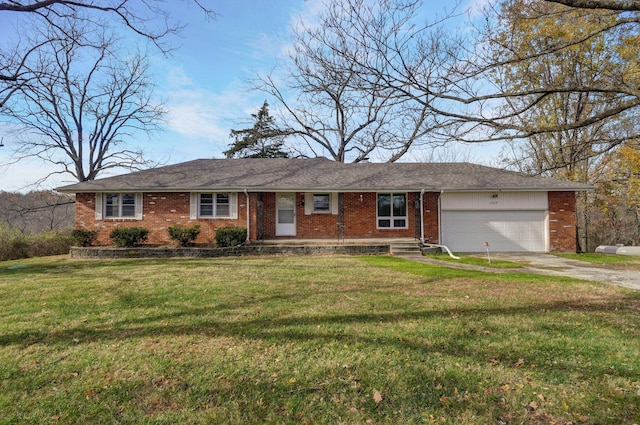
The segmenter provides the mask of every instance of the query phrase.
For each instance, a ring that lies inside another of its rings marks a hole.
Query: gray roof
[[[80,193],[84,192],[127,191],[165,192],[182,191],[374,191],[390,190],[417,191],[457,191],[536,190],[540,191],[591,190],[593,186],[551,178],[533,177],[520,173],[469,163],[341,163],[322,158],[308,159],[202,159],[64,186],[56,189],[61,192]]]

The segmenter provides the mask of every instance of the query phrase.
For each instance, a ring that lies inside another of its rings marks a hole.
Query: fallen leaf
[[[514,367],[519,367],[525,364],[525,363],[524,359],[520,358],[514,365]]]
[[[376,404],[380,403],[383,399],[383,398],[381,394],[378,390],[374,389],[373,392],[373,399],[376,403]]]

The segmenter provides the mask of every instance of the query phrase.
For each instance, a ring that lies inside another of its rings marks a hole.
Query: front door
[[[278,193],[276,200],[277,207],[276,216],[276,236],[296,236],[295,198],[295,193]]]

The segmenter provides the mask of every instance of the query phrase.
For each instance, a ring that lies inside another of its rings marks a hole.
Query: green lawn
[[[477,254],[473,255],[456,255],[457,259],[452,257],[446,253],[438,253],[434,254],[426,254],[425,257],[441,261],[447,261],[452,263],[472,265],[481,266],[489,268],[506,269],[513,268],[511,269],[523,268],[522,264],[515,263],[511,261],[503,260],[489,256]]]
[[[489,274],[421,264],[390,257],[319,256],[315,257],[265,257],[218,259],[79,261],[58,257],[0,263],[0,423],[67,424],[145,423],[150,424],[349,423],[546,424],[640,424],[640,293],[591,283],[519,274]]]
[[[580,254],[557,254],[560,256],[566,258],[589,262],[594,264],[611,266],[617,268],[636,270],[640,270],[640,257],[636,256],[627,256],[610,254],[594,253],[582,253]]]

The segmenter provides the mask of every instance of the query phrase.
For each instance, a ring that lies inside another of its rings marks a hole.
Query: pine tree
[[[286,136],[291,135],[292,131],[288,129],[282,129],[278,127],[273,118],[269,113],[267,100],[256,114],[250,114],[255,122],[253,127],[239,130],[231,130],[230,137],[235,139],[227,151],[223,152],[227,158],[289,158],[289,153],[283,149]]]

